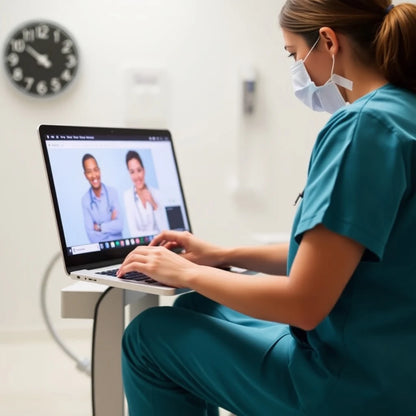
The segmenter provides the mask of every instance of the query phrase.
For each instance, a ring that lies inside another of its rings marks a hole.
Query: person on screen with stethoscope
[[[101,182],[101,171],[94,156],[88,153],[83,156],[82,162],[85,176],[91,186],[82,199],[82,206],[84,218],[85,229],[90,242],[94,243],[113,240],[121,239],[123,225],[118,198],[117,191]]]

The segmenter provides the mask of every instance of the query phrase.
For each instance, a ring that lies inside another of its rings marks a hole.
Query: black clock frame
[[[3,56],[7,74],[13,85],[23,92],[36,97],[49,97],[61,93],[71,84],[77,73],[79,65],[79,55],[78,48],[72,35],[59,24],[45,20],[33,20],[23,24],[13,31],[6,42]]]

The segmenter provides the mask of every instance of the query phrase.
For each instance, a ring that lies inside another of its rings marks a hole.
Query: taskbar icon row
[[[145,236],[132,238],[128,238],[110,241],[101,242],[99,243],[100,247],[101,250],[131,246],[134,246],[145,245],[149,244],[154,237],[153,235],[149,236]]]
[[[131,238],[127,238],[108,241],[104,241],[100,242],[68,247],[67,248],[68,255],[74,255],[85,254],[99,251],[115,249],[120,248],[129,247],[129,246],[133,248],[140,245],[148,245],[156,235],[150,235],[148,236],[144,236]]]

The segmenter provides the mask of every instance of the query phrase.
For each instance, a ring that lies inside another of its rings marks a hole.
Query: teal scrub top
[[[389,84],[370,93],[335,113],[319,135],[312,152],[304,195],[296,213],[289,253],[288,267],[289,271],[303,234],[320,224],[365,246],[365,254],[332,311],[314,330],[306,332],[296,328],[290,328],[296,341],[289,357],[290,374],[304,414],[316,416],[401,415],[416,415],[416,239],[416,95]]]

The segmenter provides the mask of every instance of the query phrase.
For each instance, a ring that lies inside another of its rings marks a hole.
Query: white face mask
[[[325,111],[332,114],[339,109],[346,105],[346,103],[337,86],[337,84],[347,89],[352,90],[353,86],[353,82],[334,73],[335,58],[333,54],[332,58],[333,60],[330,79],[322,86],[317,86],[311,79],[304,64],[309,55],[318,43],[319,37],[305,58],[296,62],[291,68],[293,88],[294,88],[295,96],[301,100],[306,105],[315,111]]]

